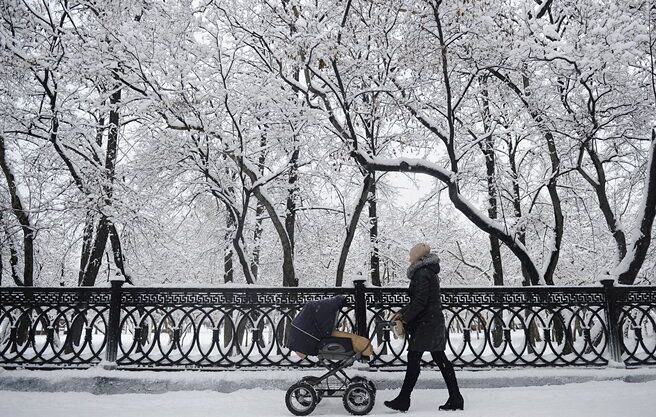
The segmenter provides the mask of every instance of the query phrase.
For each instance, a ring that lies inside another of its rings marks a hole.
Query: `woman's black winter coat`
[[[440,290],[438,273],[440,269],[438,256],[434,254],[428,254],[411,266],[407,272],[410,279],[409,294],[410,302],[400,310],[401,319],[405,324],[406,332],[409,337],[409,351],[445,351],[447,336],[440,298]]]

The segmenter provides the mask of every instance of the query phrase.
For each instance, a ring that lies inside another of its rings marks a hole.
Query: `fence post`
[[[111,279],[111,285],[110,302],[106,346],[105,364],[102,366],[108,369],[112,369],[116,368],[117,350],[120,337],[120,316],[122,292],[122,286],[124,283],[124,278],[120,274]]]
[[[616,301],[616,294],[614,286],[615,279],[602,279],[600,281],[603,287],[605,304],[604,307],[606,317],[608,321],[609,337],[609,350],[611,362],[621,365],[622,364],[621,351],[622,351],[621,330],[619,320],[619,313]]]
[[[365,280],[355,280],[353,281],[355,292],[354,290],[355,312],[355,322],[357,334],[368,338],[366,313],[367,309],[365,291]]]

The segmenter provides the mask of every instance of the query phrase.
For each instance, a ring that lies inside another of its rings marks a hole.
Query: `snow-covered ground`
[[[73,417],[77,416],[112,417],[148,416],[167,417],[260,417],[291,416],[284,404],[284,391],[276,389],[271,390],[259,389],[243,389],[230,393],[220,393],[209,391],[179,391],[160,394],[137,394],[95,395],[83,392],[67,392],[53,393],[0,391],[0,417]],[[445,398],[446,390],[415,390],[411,409],[407,416],[423,416],[446,415],[464,417],[635,417],[650,417],[656,414],[656,381],[637,383],[628,383],[620,381],[595,381],[583,383],[550,386],[491,388],[472,388],[462,390],[466,400],[466,411],[456,413],[437,413],[437,407]],[[321,416],[348,416],[339,399],[324,399],[312,415]],[[397,414],[383,406],[383,400],[392,398],[396,392],[392,390],[380,390],[376,405],[370,416]]]
[[[0,370],[0,390],[21,391],[61,392],[65,391],[86,392],[99,395],[112,394],[145,393],[156,394],[174,391],[212,391],[228,393],[242,389],[259,388],[284,390],[304,376],[319,376],[324,369],[283,369],[218,371],[214,372],[182,371],[171,372],[142,370],[138,371],[108,370],[96,367],[84,370],[63,369],[50,371],[30,370]],[[556,385],[600,381],[619,381],[633,383],[656,381],[656,367],[627,368],[619,366],[603,368],[577,368],[573,367],[551,368],[503,368],[456,371],[460,386],[466,388],[499,388]],[[346,371],[351,376],[362,376],[374,381],[379,390],[400,388],[404,372],[371,371],[356,364]],[[425,389],[443,389],[445,386],[440,373],[434,369],[423,369],[416,388]]]
[[[291,416],[284,404],[285,389],[303,376],[321,374],[320,370],[271,369],[258,371],[248,370],[213,372],[183,371],[179,372],[130,371],[110,370],[95,367],[87,370],[32,371],[28,370],[0,370],[0,417],[59,417],[93,416],[184,417],[202,416],[237,417]],[[437,413],[437,406],[443,402],[447,394],[439,371],[423,369],[409,416],[449,415],[487,417],[541,417],[652,417],[656,416],[656,368],[646,367],[629,369],[619,366],[604,368],[527,368],[458,370],[457,375],[466,399],[466,411],[457,414]],[[351,376],[365,376],[375,382],[379,389],[377,403],[371,415],[394,415],[392,411],[385,408],[382,402],[395,396],[403,377],[403,372],[374,372],[355,365],[346,372]],[[324,399],[312,415],[319,416],[348,416],[339,399]]]

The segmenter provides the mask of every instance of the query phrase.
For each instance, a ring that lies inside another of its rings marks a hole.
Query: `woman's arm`
[[[415,297],[410,300],[410,302],[399,311],[401,321],[408,323],[414,319],[421,311],[425,309],[429,298],[430,282],[430,278],[426,272],[420,269],[414,274],[416,274],[412,281],[416,287],[415,293]]]

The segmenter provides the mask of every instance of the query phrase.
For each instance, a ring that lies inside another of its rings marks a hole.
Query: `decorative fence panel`
[[[121,335],[118,345],[117,363],[119,367],[163,367],[170,368],[181,367],[204,368],[288,366],[312,366],[317,364],[310,360],[301,360],[285,347],[291,320],[306,302],[340,294],[347,295],[350,307],[354,305],[353,288],[336,289],[316,288],[283,288],[267,289],[263,288],[225,289],[175,289],[171,290],[130,288],[123,291],[121,310]],[[347,329],[354,329],[353,307],[343,311],[340,320]]]
[[[616,315],[612,321],[617,324],[618,339],[620,343],[619,347],[623,360],[627,365],[656,364],[656,287],[634,286],[636,287],[616,287],[610,294],[609,301],[612,305],[612,312]]]
[[[0,364],[6,364],[58,367],[87,367],[104,360],[107,343],[108,322],[111,293],[109,288],[31,288],[0,288]]]
[[[407,343],[376,324],[390,318],[408,299],[404,288],[371,288],[358,281],[352,288],[229,288],[222,289],[170,288],[122,288],[122,282],[112,282],[112,288],[0,288],[0,365],[5,367],[56,368],[68,367],[85,368],[103,361],[122,369],[231,369],[245,367],[317,367],[312,358],[300,359],[286,348],[290,322],[306,302],[340,294],[347,296],[348,304],[339,317],[339,329],[369,336],[375,350],[368,364],[373,368],[389,369],[405,365]],[[441,298],[448,331],[447,353],[458,367],[507,366],[604,366],[610,361],[623,361],[628,365],[656,365],[656,287],[614,287],[610,280],[597,287],[541,287],[443,288]]]
[[[604,365],[608,363],[606,352],[608,339],[608,331],[604,311],[605,304],[603,288],[496,288],[442,288],[442,302],[448,333],[447,353],[451,353],[455,365],[471,367],[490,366],[533,366]],[[375,322],[390,316],[408,300],[396,290],[388,288],[369,289],[367,303],[371,317],[368,327],[378,348],[372,366],[383,366],[404,365],[405,340],[387,340],[388,334],[375,335]]]

